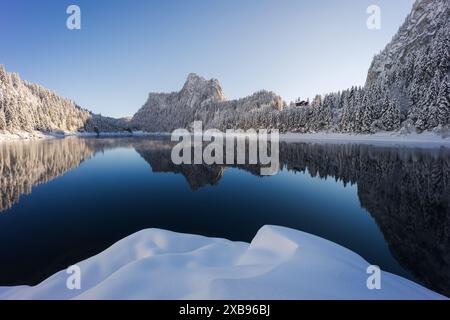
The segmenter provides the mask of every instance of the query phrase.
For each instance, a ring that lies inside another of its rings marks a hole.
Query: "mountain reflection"
[[[158,173],[173,173],[182,174],[186,179],[190,187],[194,191],[206,186],[209,185],[213,186],[218,184],[224,173],[226,167],[215,165],[211,166],[203,165],[174,165],[171,159],[171,152],[173,144],[169,141],[147,141],[143,142],[134,143],[133,146],[137,153],[150,164],[153,172]]]
[[[418,279],[431,288],[449,295],[450,291],[450,149],[425,150],[372,147],[367,145],[334,145],[290,144],[282,146],[282,163],[290,170],[307,170],[311,175],[323,178],[332,177],[343,182],[357,184],[358,194],[361,204],[373,217],[383,233],[392,253],[400,264],[407,269]]]
[[[376,147],[368,145],[347,144],[282,143],[280,147],[280,166],[290,171],[307,172],[314,177],[326,178],[331,177],[346,184],[356,184],[361,206],[371,214],[383,233],[393,254],[401,265],[412,272],[414,276],[426,285],[448,295],[450,291],[450,150],[442,148],[429,150],[409,148]],[[136,146],[136,151],[150,164],[154,172],[168,172],[181,173],[194,190],[209,185],[216,185],[224,173],[226,166],[174,166],[170,160],[171,148],[157,148],[152,144]],[[258,176],[259,169],[255,166],[237,166]]]
[[[283,143],[280,146],[280,165],[283,170],[307,173],[314,177],[326,178],[331,177],[345,184],[356,184],[361,207],[365,208],[376,221],[389,245],[391,251],[401,265],[408,270],[420,281],[431,289],[450,295],[450,150],[444,148],[438,149],[425,149],[382,147],[354,144]],[[151,167],[153,172],[181,174],[185,177],[191,189],[196,190],[209,185],[217,186],[227,169],[226,165],[174,165],[171,160],[171,141],[158,139],[78,139],[74,138],[50,141],[10,143],[0,144],[0,211],[9,209],[19,201],[21,195],[31,193],[33,186],[48,182],[74,168],[97,152],[111,148],[124,147],[133,148]],[[258,166],[235,166],[257,176],[260,171]]]
[[[80,139],[62,139],[64,140],[38,142],[30,141],[24,141],[8,143],[0,143],[0,212],[10,208],[19,201],[21,195],[31,193],[33,186],[48,182],[53,179],[64,174],[71,169],[79,166],[82,161],[90,157],[93,153],[93,149],[88,146],[86,140]]]

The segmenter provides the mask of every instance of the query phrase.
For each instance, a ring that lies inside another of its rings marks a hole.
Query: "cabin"
[[[295,105],[298,107],[307,106],[309,105],[309,101],[305,101],[305,100],[298,99],[297,101],[296,99]]]

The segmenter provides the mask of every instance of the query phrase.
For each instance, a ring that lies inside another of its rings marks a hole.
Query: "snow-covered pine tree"
[[[410,102],[411,104],[409,109],[408,118],[409,119],[415,124],[418,120],[420,112],[420,102],[422,95],[421,96],[421,91],[420,78],[414,77],[409,87],[408,95],[410,98]]]
[[[440,88],[441,79],[439,71],[438,73],[437,71],[431,82],[429,89],[427,93],[426,102],[427,103],[429,107],[428,120],[428,129],[432,129],[436,127],[438,124],[438,96]]]
[[[432,79],[428,86],[424,83],[426,90],[422,95],[418,102],[418,118],[416,123],[416,127],[420,130],[423,131],[434,128],[437,124],[436,118],[437,114],[437,96],[439,88],[439,75],[437,72]]]
[[[387,109],[383,115],[381,120],[384,130],[389,131],[394,131],[399,129],[400,128],[401,120],[401,116],[400,109],[397,102],[393,99],[389,99],[388,105]]]
[[[6,123],[6,126],[7,130],[12,131],[17,130],[15,129],[19,128],[19,123],[20,123],[17,117],[17,113],[15,112],[14,105],[14,101],[11,99],[7,101],[3,101],[5,102],[4,107],[4,111]]]
[[[314,99],[313,98],[312,107],[315,108],[320,108],[322,104],[322,96],[320,95],[316,95]]]
[[[413,53],[408,53],[406,57],[405,67],[402,69],[403,73],[401,76],[405,81],[405,86],[409,86],[411,82],[414,78],[415,62],[415,54]]]
[[[415,125],[419,130],[424,131],[428,129],[428,107],[426,103],[424,101],[421,105],[421,107],[418,112],[417,119]]]
[[[333,122],[333,116],[334,102],[334,98],[333,94],[329,94],[325,96],[323,103],[323,121],[324,129],[329,130],[332,128]]]
[[[3,99],[0,98],[0,131],[2,131],[6,130],[6,118],[5,116],[3,104],[4,104]]]
[[[0,86],[1,88],[2,84],[6,84],[7,78],[7,77],[6,71],[3,65],[0,65]]]
[[[353,121],[355,123],[353,128],[354,132],[356,132],[360,133],[362,129],[363,113],[364,113],[363,106],[363,101],[365,93],[365,91],[363,88],[359,87],[356,92],[355,96],[354,107],[354,113],[355,113]]]
[[[342,98],[342,115],[340,127],[342,132],[352,132],[352,127],[353,109],[354,101],[355,89],[353,86],[350,90],[346,90],[346,91]]]
[[[450,123],[450,97],[449,82],[449,78],[447,74],[442,81],[439,90],[437,104],[437,112],[438,124],[442,126],[448,126]]]
[[[369,91],[365,91],[365,92],[362,99],[361,108],[362,115],[361,116],[361,132],[366,133],[370,133],[372,128],[372,126],[374,119],[373,104],[370,98]]]

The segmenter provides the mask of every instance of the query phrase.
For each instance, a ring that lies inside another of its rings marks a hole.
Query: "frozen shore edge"
[[[280,141],[292,143],[298,142],[337,143],[351,143],[394,146],[433,147],[440,147],[438,146],[450,147],[450,136],[444,137],[432,132],[402,134],[394,132],[382,132],[374,134],[357,134],[335,133],[284,133],[280,134]],[[160,132],[146,132],[142,131],[128,132],[102,132],[98,134],[94,133],[60,132],[47,133],[37,131],[33,132],[0,133],[0,142],[11,141],[36,140],[50,139],[70,137],[130,137],[139,137],[170,136],[170,133]]]
[[[96,136],[105,137],[136,137],[145,136],[160,135],[156,133],[150,133],[139,131],[131,132],[102,132],[98,134],[96,133],[89,133],[67,132],[45,132],[35,131],[33,132],[0,133],[0,142],[9,141],[17,141],[53,139],[63,138],[70,137],[98,137]]]
[[[370,264],[357,254],[332,242],[304,232],[277,226],[262,227],[250,244],[154,229],[143,230],[121,240],[103,252],[76,265],[81,269],[81,290],[67,290],[66,282],[69,276],[64,269],[35,287],[0,287],[0,299],[35,299],[39,300],[68,299],[94,300],[107,299],[195,300],[199,299],[212,300],[220,299],[231,300],[277,300],[281,299],[294,300],[340,299],[375,300],[382,299],[411,300],[439,300],[447,298],[410,281],[387,272],[381,272],[381,290],[369,290],[367,286],[367,269]]]

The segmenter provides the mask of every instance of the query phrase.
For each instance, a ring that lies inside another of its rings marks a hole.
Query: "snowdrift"
[[[331,242],[306,233],[281,227],[265,226],[257,234],[250,244],[193,235],[181,234],[155,229],[143,230],[122,240],[98,255],[77,264],[81,270],[81,290],[67,290],[66,282],[69,275],[64,271],[59,272],[36,287],[24,287],[0,288],[0,299],[262,299],[446,299],[444,297],[408,280],[386,272],[381,273],[381,290],[369,290],[366,283],[369,276],[366,272],[369,263],[351,251]]]

